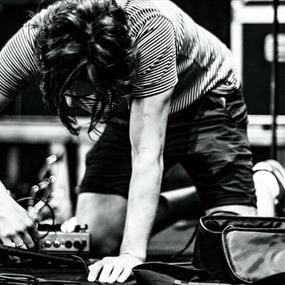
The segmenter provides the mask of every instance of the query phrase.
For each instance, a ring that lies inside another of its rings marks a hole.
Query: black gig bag
[[[251,284],[257,281],[273,275],[285,272],[285,218],[276,218],[223,215],[212,215],[202,217],[198,226],[194,249],[193,265],[197,268],[204,270],[210,275],[212,279],[235,283]]]

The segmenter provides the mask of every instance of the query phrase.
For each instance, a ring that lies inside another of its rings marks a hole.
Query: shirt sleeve
[[[166,91],[177,83],[176,56],[175,33],[174,28],[170,20],[162,15],[155,15],[146,21],[139,32],[136,41],[136,46],[138,50],[138,66],[136,76],[133,85],[134,86],[133,93],[133,97],[144,97],[156,95]]]
[[[0,53],[0,94],[8,97],[12,98],[17,95],[26,88],[29,83],[40,78],[40,72],[37,66],[35,61],[33,49],[33,45],[36,33],[36,29],[34,24],[38,17],[36,15],[21,28],[5,45],[2,49]]]

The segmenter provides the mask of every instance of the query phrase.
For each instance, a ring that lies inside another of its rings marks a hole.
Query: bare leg
[[[91,234],[91,251],[94,255],[98,256],[113,255],[118,253],[124,229],[127,201],[124,197],[116,195],[109,195],[94,193],[81,193],[78,198],[76,216],[78,224],[88,224],[88,229]],[[188,187],[163,193],[161,197],[154,226],[153,234],[154,234],[164,229],[184,217],[198,217],[201,212],[200,204],[195,187]]]
[[[91,253],[97,256],[114,255],[118,253],[120,244],[122,237],[125,222],[125,218],[127,203],[127,201],[124,197],[116,195],[109,195],[94,193],[81,193],[78,198],[76,214],[77,222],[80,224],[87,224],[89,232],[91,233]]]
[[[88,224],[90,232],[92,236],[92,252],[98,256],[111,255],[118,253],[124,229],[127,201],[124,197],[116,195],[108,195],[92,193],[81,193],[78,199],[76,216],[79,224]],[[182,218],[197,218],[203,214],[198,196],[195,187],[192,186],[162,193],[156,219],[154,226],[153,233],[154,234],[166,228]],[[230,205],[217,207],[207,210],[205,214],[210,214],[216,211],[228,211],[235,212],[241,215],[253,216],[257,215],[262,216],[274,216],[274,198],[278,192],[278,185],[275,178],[270,172],[260,171],[254,174],[254,180],[256,189],[258,210],[254,207],[239,205]]]

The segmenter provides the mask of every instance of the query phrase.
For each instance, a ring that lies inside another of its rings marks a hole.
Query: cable
[[[57,284],[76,285],[80,285],[81,283],[80,281],[76,281],[60,279],[52,279],[50,280],[42,278],[38,278],[32,275],[21,274],[15,273],[0,273],[0,278],[1,284],[21,285],[24,284],[29,285],[50,284]],[[94,283],[98,285],[103,285],[100,281],[95,281]]]
[[[78,283],[78,285],[82,284],[82,283],[78,281],[62,280],[40,280],[38,284],[47,284],[45,283],[52,284],[50,283],[59,284],[72,284],[77,285]],[[97,281],[95,281],[95,285],[96,284],[100,285],[103,284]]]
[[[72,255],[72,257],[80,261],[83,265],[87,275],[89,274],[89,270],[87,264],[84,259],[79,256],[75,255]]]
[[[29,196],[30,197],[19,198],[21,199],[16,200],[16,202],[20,203],[26,201],[35,200],[39,202],[41,202],[45,205],[39,209],[38,212],[40,212],[43,208],[44,206],[48,207],[51,213],[52,217],[52,223],[51,227],[54,227],[55,225],[55,214],[53,209],[49,204],[47,201],[42,200],[42,199]],[[48,235],[50,231],[51,230],[47,230],[47,233],[40,237],[40,239],[42,239]]]
[[[3,284],[38,284],[38,280],[35,276],[31,275],[22,274],[12,273],[0,273],[0,280],[6,282]],[[14,283],[11,283],[12,282]]]
[[[59,284],[72,284],[76,285],[79,284],[79,285],[82,283],[78,281],[62,280],[40,280],[38,281],[39,283],[37,284],[46,284],[44,283],[52,284],[50,283]]]
[[[53,175],[51,175],[51,176],[40,181],[39,183],[32,186],[30,192],[30,196],[33,198],[37,196],[39,193],[43,192],[42,196],[41,198],[46,200],[50,197],[51,193],[51,189],[48,190],[50,191],[47,191],[48,187],[56,181],[56,177]],[[28,202],[28,207],[31,206],[32,208],[33,204],[32,201],[34,200],[32,199],[29,201]]]
[[[195,227],[194,231],[190,237],[190,238],[187,242],[185,246],[177,253],[171,256],[170,259],[174,259],[180,256],[193,242],[197,234],[198,229],[199,225],[198,223]]]
[[[27,284],[27,285],[50,284],[55,284],[80,285],[81,283],[77,281],[63,280],[53,280],[39,279],[32,275],[19,274],[13,273],[0,273],[0,283],[2,284],[17,285]],[[39,202],[41,201],[44,205],[44,206],[48,207],[51,212],[52,218],[52,223],[51,227],[55,227],[55,215],[53,210],[51,206],[45,201],[41,199],[33,197],[25,197],[17,200],[15,200],[19,203],[29,200],[33,199]],[[87,265],[85,261],[81,257],[76,255],[72,255],[72,258],[75,259],[79,260],[83,266],[86,274],[88,275],[89,274],[89,270]],[[48,229],[46,234],[40,237],[42,239],[48,235],[50,231]],[[95,284],[101,285],[102,283],[96,281]],[[41,210],[43,207],[39,209]]]

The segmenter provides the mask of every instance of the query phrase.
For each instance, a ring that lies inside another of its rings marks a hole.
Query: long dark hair
[[[133,41],[131,37],[126,15],[123,9],[117,5],[114,0],[62,0],[49,7],[37,32],[35,43],[35,52],[37,60],[43,75],[41,85],[43,97],[53,112],[57,114],[72,134],[78,134],[79,130],[75,116],[68,103],[67,95],[70,88],[83,80],[88,80],[94,90],[91,117],[89,132],[94,129],[104,113],[109,110],[108,114],[112,114],[112,110],[125,98],[129,97],[132,91],[132,79],[135,73],[136,65],[136,54]],[[84,97],[79,98],[82,104],[86,101]],[[85,97],[90,103],[90,96]]]

